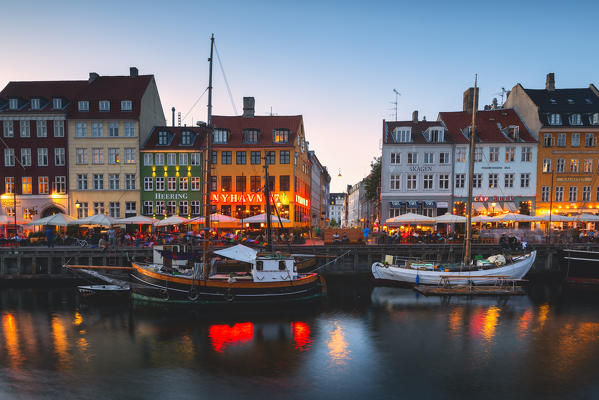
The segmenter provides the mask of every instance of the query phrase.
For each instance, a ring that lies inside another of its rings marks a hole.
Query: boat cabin
[[[257,257],[253,265],[252,270],[253,282],[271,282],[292,280],[297,278],[297,271],[295,266],[294,259],[290,258],[280,257],[274,255],[270,257],[266,256]]]

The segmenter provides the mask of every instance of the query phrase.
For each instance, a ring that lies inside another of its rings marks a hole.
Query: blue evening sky
[[[598,1],[360,1],[242,1],[188,2],[173,0],[167,2],[133,1],[2,1],[2,61],[0,65],[0,87],[13,80],[86,79],[90,71],[106,74],[128,74],[128,66],[137,66],[142,73],[155,75],[168,122],[172,105],[185,115],[207,86],[207,61],[210,36],[213,32],[237,109],[241,113],[243,95],[256,97],[256,113],[303,114],[309,145],[332,174],[331,191],[340,191],[367,175],[371,159],[380,153],[382,119],[392,119],[393,88],[400,90],[399,119],[409,119],[413,110],[433,120],[440,111],[461,110],[463,90],[472,85],[475,73],[479,74],[481,104],[489,104],[504,86],[508,90],[519,82],[529,88],[543,88],[547,71],[556,73],[556,87],[585,87],[598,80]],[[218,64],[215,65],[214,114],[234,114]],[[183,122],[206,120],[206,95]]]

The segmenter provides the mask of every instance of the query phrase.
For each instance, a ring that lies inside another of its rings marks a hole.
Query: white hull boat
[[[372,268],[372,272],[376,281],[386,283],[432,285],[438,285],[442,284],[444,279],[456,285],[465,285],[471,283],[475,285],[479,285],[492,284],[503,279],[507,280],[522,279],[528,272],[534,263],[536,256],[536,251],[520,256],[513,257],[509,263],[492,268],[483,267],[476,269],[476,267],[461,271],[446,271],[441,268],[435,268],[432,264],[428,267],[406,265],[402,266],[392,265],[386,265],[380,262],[373,263]]]

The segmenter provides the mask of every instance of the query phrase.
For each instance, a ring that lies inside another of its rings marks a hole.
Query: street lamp
[[[496,206],[496,202],[493,202],[491,203],[493,216],[495,215],[494,209]]]

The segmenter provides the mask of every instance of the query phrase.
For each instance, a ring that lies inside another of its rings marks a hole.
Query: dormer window
[[[255,129],[244,129],[242,132],[242,143],[251,144],[253,144],[258,143],[259,134],[259,130]]]
[[[289,130],[281,129],[277,130],[273,130],[273,143],[289,143]]]
[[[228,130],[224,129],[214,129],[213,134],[213,142],[216,144],[226,144],[228,141]]]
[[[194,136],[193,132],[188,131],[184,131],[182,132],[181,145],[191,145],[193,140],[193,136]]]
[[[14,110],[18,109],[18,99],[14,98],[10,98],[12,99],[9,99],[9,109]]]
[[[569,104],[575,104],[575,103],[574,99],[568,98],[567,100]]]
[[[53,109],[61,109],[62,107],[62,99],[60,98],[53,98]]]
[[[132,101],[130,100],[124,100],[122,101],[121,102],[121,111],[131,111],[132,109]]]
[[[570,117],[570,124],[573,125],[582,125],[582,123],[581,114],[572,114]]]
[[[168,145],[169,143],[170,133],[167,131],[159,131],[158,138],[158,145]]]
[[[78,111],[89,111],[89,102],[87,101],[78,101]]]
[[[412,141],[411,136],[411,129],[409,128],[396,128],[393,133],[393,138],[396,143],[408,143]]]
[[[599,113],[595,113],[591,115],[590,120],[592,121],[590,121],[592,125],[599,125]]]
[[[513,140],[515,141],[519,141],[519,126],[509,126],[508,129],[508,137]]]
[[[444,141],[444,130],[442,129],[430,129],[426,132],[425,133],[425,137],[428,142],[437,143],[445,142]]]
[[[587,98],[585,98],[586,105],[587,104],[592,104],[592,103],[591,99]]]
[[[105,100],[101,100],[103,101],[99,101],[99,111],[101,111],[105,112],[110,111],[110,102]]]
[[[556,104],[558,102],[554,99],[552,98],[548,100],[550,101],[549,102],[552,104]]]
[[[561,115],[556,113],[553,113],[552,115],[551,113],[549,119],[550,125],[560,125],[562,124],[561,119]]]
[[[31,109],[35,110],[39,110],[40,108],[40,99],[38,98],[35,98],[31,99]]]

